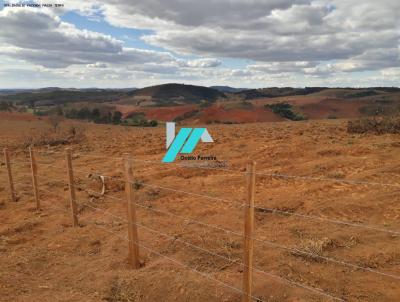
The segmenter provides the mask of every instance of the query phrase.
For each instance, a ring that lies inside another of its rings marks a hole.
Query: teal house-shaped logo
[[[162,161],[162,162],[169,163],[174,161],[176,157],[179,153],[188,154],[192,153],[200,140],[203,142],[208,143],[213,142],[213,140],[206,128],[181,128],[178,134],[175,137],[175,123],[169,121],[166,125],[166,145],[167,151]]]

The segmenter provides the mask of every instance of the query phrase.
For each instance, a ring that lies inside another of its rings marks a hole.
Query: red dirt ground
[[[323,96],[293,96],[289,97],[267,98],[254,100],[253,103],[257,106],[263,106],[267,104],[279,103],[282,102],[291,104],[297,106],[308,119],[321,119],[326,118],[331,115],[340,118],[354,118],[361,117],[360,108],[367,105],[367,102],[356,100],[347,100],[331,98]]]
[[[38,132],[51,131],[50,126],[43,121],[27,121],[17,115],[0,119],[0,148],[9,147],[19,202],[10,202],[4,164],[0,170],[0,301],[52,301],[167,301],[209,301],[240,302],[240,293],[206,278],[213,278],[241,290],[243,240],[241,236],[197,224],[194,220],[241,234],[243,229],[243,202],[246,195],[246,177],[243,173],[246,163],[251,160],[257,161],[255,225],[255,266],[267,273],[254,272],[254,301],[277,302],[310,302],[333,301],[326,296],[310,291],[311,287],[342,300],[352,302],[397,302],[400,295],[399,280],[319,258],[328,257],[387,274],[400,275],[400,236],[386,231],[400,231],[400,137],[396,135],[355,135],[346,133],[346,120],[264,123],[233,125],[207,125],[208,130],[215,141],[211,144],[199,143],[194,154],[214,155],[226,163],[226,170],[189,168],[160,162],[165,153],[165,128],[142,128],[88,124],[76,124],[86,128],[86,139],[70,145],[37,147],[40,194],[43,205],[42,212],[35,212],[27,150],[21,147],[27,136],[36,136]],[[139,242],[156,252],[141,247],[140,253],[144,266],[138,270],[132,270],[127,263],[127,241],[126,208],[121,157],[126,151],[134,156],[134,179],[145,185],[135,185],[138,223],[172,237],[168,237],[139,226]],[[71,228],[64,150],[68,146],[74,151],[73,162],[79,207],[80,228]],[[289,213],[313,216],[378,227],[386,232],[294,216]],[[99,190],[98,180],[88,178],[88,174],[97,172],[116,178],[106,180],[107,192],[102,198],[90,190]],[[334,179],[329,181],[320,179],[272,177],[271,173]],[[229,259],[228,261],[186,245],[182,240]],[[186,269],[164,257],[179,261],[191,269]],[[345,183],[340,180],[362,180],[362,183]],[[190,194],[164,189],[165,187],[194,193]],[[156,211],[168,212],[189,219],[163,214]],[[298,249],[309,252],[312,256],[296,253]],[[211,199],[196,194],[210,195],[217,198]],[[69,128],[69,121],[61,126]],[[287,213],[277,214],[276,209]],[[308,287],[302,288],[292,282]]]
[[[177,117],[191,111],[195,110],[199,107],[195,105],[171,106],[173,107],[142,107],[127,105],[116,105],[116,110],[121,111],[124,117],[126,117],[133,113],[137,112],[141,112],[145,113],[146,118],[150,120],[167,121],[173,121]]]
[[[35,121],[43,119],[47,119],[46,118],[38,117],[34,115],[27,113],[22,113],[16,114],[12,112],[1,112],[0,110],[0,120],[22,121]]]
[[[264,122],[269,122],[282,121],[283,119],[273,113],[269,110],[261,107],[249,109],[250,110],[240,109],[226,109],[221,105],[214,105],[204,109],[199,117],[195,117],[189,120],[190,122],[199,123],[207,123],[216,121],[223,122],[247,123]]]
[[[217,122],[224,123],[244,123],[267,122],[275,122],[284,120],[270,110],[264,107],[267,104],[271,104],[281,102],[289,103],[295,106],[309,119],[322,119],[330,117],[343,118],[354,118],[361,117],[360,108],[367,105],[367,101],[337,99],[325,96],[311,95],[309,96],[296,96],[258,99],[248,102],[254,106],[253,108],[235,108],[235,104],[240,104],[240,102],[221,102],[205,108],[201,108],[196,105],[190,105],[167,107],[142,107],[126,105],[117,105],[117,110],[121,111],[125,117],[134,112],[144,112],[147,119],[152,119],[166,122],[174,119],[194,110],[199,110],[199,113],[192,117],[185,119],[182,123],[200,124]]]

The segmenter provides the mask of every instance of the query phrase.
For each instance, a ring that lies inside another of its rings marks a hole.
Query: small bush
[[[0,101],[0,111],[10,111],[10,112],[15,109],[16,109],[16,108],[12,102],[6,102]]]
[[[335,246],[335,242],[331,239],[327,238],[317,239],[319,238],[307,238],[309,239],[304,239],[300,242],[299,247],[292,252],[293,255],[303,258],[307,260],[317,261],[317,262],[321,261],[325,251]]]
[[[70,125],[67,131],[69,141],[73,143],[78,143],[84,141],[86,138],[86,129],[84,126],[80,125]]]
[[[271,109],[274,113],[279,115],[284,118],[295,121],[305,120],[306,119],[304,116],[293,111],[293,106],[287,103],[277,103],[275,104],[271,104],[265,105],[265,107]]]
[[[359,134],[370,133],[381,135],[382,134],[400,134],[400,115],[395,116],[390,116],[367,118],[362,118],[357,120],[349,121],[347,127],[347,133],[357,133]]]
[[[59,129],[61,123],[63,122],[64,118],[60,115],[50,115],[47,120],[47,123],[50,124],[54,131],[55,132],[57,132]]]

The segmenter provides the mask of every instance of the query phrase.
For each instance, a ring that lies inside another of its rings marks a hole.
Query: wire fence
[[[130,263],[139,263],[138,255],[132,254],[132,250],[141,248],[184,268],[196,273],[220,286],[224,287],[242,295],[242,301],[267,301],[254,294],[252,278],[253,272],[285,284],[334,301],[346,301],[345,299],[325,290],[292,280],[253,264],[253,243],[258,243],[296,255],[301,255],[349,268],[358,271],[362,271],[394,280],[400,280],[399,275],[360,265],[351,261],[330,257],[317,253],[259,238],[254,235],[254,212],[259,211],[282,216],[289,216],[295,219],[317,221],[336,225],[389,234],[393,236],[400,236],[400,230],[395,230],[380,226],[364,224],[303,213],[292,212],[273,208],[268,208],[256,203],[254,191],[255,184],[251,182],[251,177],[262,176],[291,180],[333,182],[353,185],[395,187],[400,189],[400,184],[337,179],[321,177],[298,176],[264,172],[256,172],[253,164],[248,166],[246,171],[232,169],[175,163],[167,164],[181,168],[204,169],[244,176],[247,180],[247,199],[225,198],[208,194],[194,192],[184,189],[171,187],[141,180],[135,178],[132,169],[132,162],[155,165],[162,163],[154,161],[137,159],[127,155],[123,157],[109,157],[102,155],[93,155],[78,153],[73,153],[69,150],[55,153],[37,152],[40,156],[48,159],[55,155],[60,155],[58,160],[65,156],[67,167],[68,181],[51,180],[61,185],[69,185],[69,198],[58,192],[39,187],[37,183],[37,165],[52,165],[55,161],[37,161],[32,148],[29,152],[30,161],[10,159],[9,151],[4,149],[4,165],[7,171],[11,200],[15,202],[17,193],[14,185],[27,185],[13,179],[12,166],[17,165],[26,165],[31,167],[32,186],[35,193],[36,206],[37,210],[42,210],[41,202],[45,203],[48,207],[68,213],[72,218],[72,225],[77,227],[80,214],[77,206],[85,207],[100,213],[105,216],[117,219],[125,224],[128,230],[128,238],[96,223],[91,224],[96,227],[100,228],[121,239],[128,242]],[[135,190],[141,187],[157,189],[178,194],[222,203],[243,210],[245,214],[243,221],[245,226],[245,232],[241,233],[225,227],[152,207],[139,202],[135,197]],[[236,236],[244,240],[243,249],[243,261],[224,255],[141,223],[136,220],[136,208],[141,209],[159,215],[166,215],[172,221],[179,219],[198,226]],[[169,257],[142,243],[137,236],[138,231],[143,230],[181,244],[186,247],[228,262],[232,265],[238,265],[243,267],[243,273],[242,288],[229,284],[173,258]],[[72,162],[79,158],[117,160],[125,164],[125,171],[118,176],[112,176],[100,171],[91,171],[73,167]],[[107,200],[127,205],[127,219],[99,207],[91,200],[84,201],[76,196],[76,192],[84,191],[95,196],[100,196]],[[103,188],[99,192],[77,184],[74,172],[100,177]],[[105,190],[106,184],[106,179],[122,183],[125,188],[125,197],[115,197]],[[45,193],[69,201],[69,209],[48,202],[40,193]],[[160,166],[165,168],[165,163]]]

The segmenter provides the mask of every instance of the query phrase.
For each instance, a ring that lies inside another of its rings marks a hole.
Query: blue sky
[[[78,13],[71,11],[64,14],[60,16],[63,21],[73,24],[78,28],[84,30],[88,30],[98,32],[115,37],[115,38],[124,41],[126,47],[135,47],[144,49],[148,49],[161,51],[165,51],[164,49],[146,44],[139,38],[142,36],[153,32],[149,30],[126,28],[122,28],[113,26],[104,21],[103,17],[100,14],[97,18],[91,17],[91,18],[84,16],[78,14]]]
[[[96,16],[90,17],[84,16],[72,11],[73,12],[68,12],[59,17],[64,21],[73,24],[78,28],[84,30],[84,29],[102,33],[116,38],[124,42],[124,46],[157,51],[168,51],[167,49],[151,45],[144,42],[141,37],[146,35],[153,34],[153,30],[115,27],[104,21],[104,18],[101,14]],[[222,65],[231,68],[243,68],[253,61],[249,60],[236,58],[220,58]],[[176,56],[185,59],[195,59],[199,56],[191,55],[180,55],[171,51]]]
[[[226,85],[251,88],[277,86],[347,86],[399,86],[400,71],[399,30],[399,1],[389,0],[376,1],[364,0],[361,6],[357,0],[305,0],[300,2],[295,0],[269,1],[200,1],[157,0],[151,1],[95,0],[81,1],[77,0],[46,2],[64,4],[64,9],[46,8],[3,8],[4,1],[0,0],[0,55],[3,63],[0,67],[0,88],[60,86],[75,87],[140,87],[170,82],[204,85]],[[40,1],[17,1],[13,3],[40,3]]]

